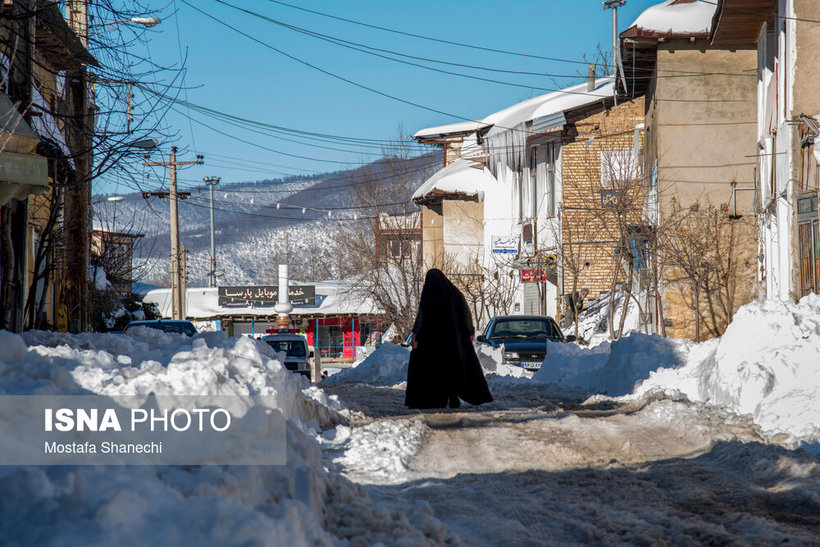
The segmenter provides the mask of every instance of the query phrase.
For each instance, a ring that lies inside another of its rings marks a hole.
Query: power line
[[[211,15],[195,6],[186,0],[180,0],[193,9],[220,24],[244,36],[249,39],[290,59],[339,80],[387,98],[412,106],[447,116],[466,121],[470,121],[470,118],[457,115],[423,105],[376,89],[354,81],[317,66],[286,52],[250,35],[239,29]]]
[[[376,52],[386,53],[416,60],[484,71],[530,76],[566,78],[579,79],[579,74],[570,75],[503,69],[446,61],[402,53],[392,50],[372,46],[317,32],[281,21],[248,9],[237,6],[223,0],[214,0],[217,2],[239,11],[301,34],[313,37],[329,43],[385,59],[442,73],[506,85],[531,89],[545,90],[545,88],[485,78],[433,68],[416,63],[405,61],[377,53]]]
[[[281,5],[302,11],[312,13],[324,17],[330,18],[365,27],[415,38],[467,48],[490,52],[551,61],[585,65],[591,64],[586,61],[571,60],[499,49],[469,44],[443,39],[393,29],[385,27],[362,22],[314,10],[275,0],[268,0],[269,2]]]
[[[485,71],[519,75],[558,78],[568,78],[577,80],[586,76],[575,74],[561,74],[503,69],[460,63],[413,55],[368,45],[325,34],[284,22],[248,9],[240,7],[223,0],[214,0],[219,3],[252,16],[304,35],[310,36],[335,45],[388,60],[445,74],[516,87],[553,92],[554,88],[547,88],[520,83],[504,81],[439,69],[412,62],[405,61],[381,54],[377,52],[428,62]],[[702,75],[749,76],[756,76],[756,74],[732,73],[722,73],[691,71],[669,71],[681,74],[639,76],[638,79],[665,78],[681,78]]]

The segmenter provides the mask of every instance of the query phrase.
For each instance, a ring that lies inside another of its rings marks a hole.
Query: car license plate
[[[522,368],[529,369],[540,369],[541,367],[541,362],[539,361],[522,361],[521,364]]]

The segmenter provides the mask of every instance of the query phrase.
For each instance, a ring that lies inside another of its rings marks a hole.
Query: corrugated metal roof
[[[538,117],[532,121],[532,132],[537,134],[559,129],[566,124],[566,118],[563,111],[560,111],[552,114]]]

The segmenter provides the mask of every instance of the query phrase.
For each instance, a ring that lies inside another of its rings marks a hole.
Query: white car
[[[260,338],[277,352],[283,352],[286,354],[284,364],[287,369],[291,371],[300,373],[311,379],[311,360],[314,355],[312,348],[308,346],[306,337],[294,329],[268,329],[265,335]]]

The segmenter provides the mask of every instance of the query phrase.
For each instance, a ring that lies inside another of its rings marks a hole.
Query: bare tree
[[[419,207],[410,200],[414,192],[437,167],[438,158],[430,156],[413,157],[409,139],[400,128],[394,145],[385,150],[383,159],[370,165],[351,181],[351,191],[360,208],[358,213],[347,221],[344,229],[337,232],[336,247],[338,255],[347,259],[346,273],[352,282],[353,291],[359,295],[371,299],[374,303],[396,327],[401,334],[407,333],[412,329],[425,274],[421,258],[421,220]]]
[[[513,260],[495,257],[489,265],[485,265],[477,258],[471,262],[467,263],[446,254],[444,258],[443,271],[464,296],[473,318],[476,329],[487,323],[491,317],[498,315],[507,315],[512,313],[516,292],[520,283],[520,278],[513,267]]]
[[[138,0],[125,1],[103,0],[88,4],[90,25],[79,37],[68,36],[66,44],[84,44],[93,57],[83,54],[74,60],[38,37],[30,30],[42,23],[46,28],[60,18],[61,2],[32,0],[14,3],[14,13],[0,17],[0,51],[9,61],[2,76],[4,80],[11,76],[15,83],[11,92],[18,101],[18,111],[32,123],[46,147],[38,146],[38,152],[49,160],[49,174],[53,181],[48,195],[36,205],[38,221],[32,284],[27,289],[25,309],[27,327],[44,326],[42,316],[48,282],[58,267],[67,271],[78,266],[61,258],[68,253],[75,253],[88,242],[74,234],[85,233],[86,209],[92,181],[100,181],[116,171],[117,178],[136,180],[143,151],[133,145],[151,139],[161,143],[175,136],[163,123],[164,115],[178,92],[181,67],[162,67],[139,53],[149,37],[144,26],[122,23],[156,14],[147,4]],[[70,316],[83,315],[75,309],[84,305],[77,297],[86,291],[75,287],[55,293],[61,296]],[[12,288],[5,286],[15,278],[4,274],[3,298],[12,292]],[[80,64],[95,64],[99,65],[91,72]],[[85,271],[69,278],[86,279]]]
[[[359,295],[370,299],[386,316],[402,334],[409,332],[412,328],[424,278],[421,254],[419,215],[416,211],[405,214],[381,215],[371,220],[356,221],[337,241],[339,251],[350,258],[352,291]]]
[[[732,319],[736,305],[736,294],[742,274],[742,268],[752,262],[752,257],[743,256],[744,250],[753,248],[754,227],[747,221],[729,216],[725,207],[717,207],[710,203],[695,202],[688,207],[683,207],[673,199],[670,213],[664,230],[662,252],[669,271],[669,284],[677,289],[680,296],[689,306],[693,313],[695,326],[694,338],[696,342],[704,339],[704,330],[711,336],[720,336]]]
[[[582,222],[566,222],[559,233],[554,234],[555,241],[559,241],[559,260],[565,284],[567,276],[570,281],[570,287],[569,294],[574,295],[579,289],[579,282],[583,271],[590,267],[593,258],[589,244],[596,236],[590,224]],[[577,339],[579,335],[579,327],[578,314],[579,310],[575,309],[574,334]],[[559,311],[563,311],[563,298],[558,307]],[[561,218],[569,212],[561,211]],[[573,306],[576,300],[572,299]]]
[[[62,260],[58,243],[62,240],[63,185],[59,182],[72,174],[65,164],[53,160],[48,166],[54,181],[46,194],[32,198],[30,204],[30,217],[40,229],[33,232],[35,235],[32,272],[24,310],[26,328],[43,329],[56,326],[47,324],[44,311],[47,300],[47,293],[56,275]]]
[[[643,217],[644,201],[644,184],[638,159],[633,152],[631,139],[617,139],[591,142],[576,151],[578,163],[572,173],[564,176],[564,200],[561,213],[561,263],[566,281],[570,280],[572,295],[576,292],[583,279],[595,279],[599,280],[608,276],[609,310],[608,324],[611,338],[616,339],[622,336],[631,303],[637,305],[643,315],[642,303],[635,292],[647,291],[652,277],[649,273],[654,264],[649,260],[647,234],[654,231]],[[618,318],[616,309],[619,289],[624,295]]]

